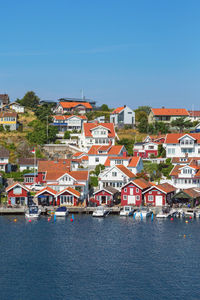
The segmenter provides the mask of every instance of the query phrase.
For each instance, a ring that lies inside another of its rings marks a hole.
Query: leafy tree
[[[166,150],[164,149],[162,144],[159,144],[158,147],[158,157],[162,157],[162,158],[166,157]]]
[[[160,133],[165,134],[169,132],[169,124],[162,122],[155,122],[154,125],[154,133],[156,134]]]
[[[140,106],[139,105],[138,110],[143,111],[144,111],[148,116],[151,110],[151,107],[149,106]]]
[[[101,164],[100,164],[96,166],[94,172],[96,176],[99,176],[100,172],[105,169],[105,166]]]
[[[148,121],[148,117],[146,112],[138,109],[136,109],[135,112],[135,116],[136,122],[140,122],[143,118],[147,119],[145,120]]]
[[[0,132],[4,132],[4,128],[2,124],[0,126]]]
[[[128,155],[131,155],[129,156],[133,155],[133,150],[134,140],[126,138],[123,138],[118,141],[117,142],[118,145],[124,145],[128,153]]]
[[[64,139],[70,139],[70,132],[69,131],[65,131],[64,135]]]
[[[35,114],[39,120],[43,122],[47,122],[47,116],[48,118],[48,123],[53,121],[51,116],[52,114],[52,105],[50,104],[45,104],[41,106],[37,106],[34,110]]]
[[[19,103],[24,106],[28,108],[33,109],[37,107],[39,105],[40,99],[33,91],[28,91],[21,100],[18,100]]]
[[[90,188],[93,187],[97,187],[98,185],[98,177],[94,176],[90,176],[90,180],[89,184]]]
[[[144,116],[142,119],[141,118],[138,125],[138,129],[140,133],[147,133],[148,123],[147,124],[147,120]]]
[[[32,144],[35,144],[42,145],[48,142],[55,142],[56,138],[56,134],[58,133],[58,129],[54,126],[51,126],[51,124],[48,128],[48,137],[47,134],[47,129],[46,124],[45,124],[38,120],[35,120],[31,122],[30,121],[29,126],[32,127],[33,131],[28,133],[27,137],[28,141]]]
[[[109,108],[107,104],[103,104],[101,107],[101,111],[109,111]]]
[[[178,130],[179,128],[179,132],[182,133],[184,129],[185,128],[189,128],[193,126],[193,123],[189,120],[188,120],[184,117],[179,117],[181,118],[177,118],[177,119],[172,121],[171,124],[172,127],[177,127]]]
[[[9,125],[5,125],[5,128],[7,132],[10,132],[10,126]]]

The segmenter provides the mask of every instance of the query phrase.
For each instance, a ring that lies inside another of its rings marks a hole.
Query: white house
[[[121,125],[119,124],[125,125],[129,125],[134,126],[135,124],[135,113],[132,109],[125,105],[123,107],[119,107],[114,110],[110,116],[110,122],[115,124],[116,125]]]
[[[91,147],[93,145],[114,145],[115,143],[115,139],[116,135],[113,123],[85,123],[83,124],[83,128],[79,141],[79,147],[84,151],[88,151]]]
[[[198,121],[200,121],[200,111],[196,111],[192,110],[194,111],[188,111],[189,113],[189,118],[191,122]]]
[[[0,148],[0,171],[9,172],[11,171],[11,165],[9,163],[9,150],[5,149],[7,148],[1,147]]]
[[[34,162],[34,158],[19,158],[18,162],[19,166],[20,173],[21,172],[23,172],[25,170],[33,170],[35,168],[36,171],[38,167],[37,166],[37,162]]]
[[[53,123],[52,125],[56,126],[60,132],[71,131],[75,130],[79,131],[82,130],[83,124],[83,123],[87,122],[87,118],[86,116],[74,115],[57,115],[53,116]]]
[[[125,184],[131,180],[135,178],[135,174],[132,173],[129,169],[122,165],[115,165],[107,170],[107,169],[99,175],[99,187],[100,189],[104,187],[111,186],[119,190]]]
[[[166,123],[170,123],[172,121],[178,119],[176,118],[185,117],[189,117],[189,113],[186,109],[182,109],[170,108],[172,109],[161,107],[163,108],[151,108],[151,109],[150,113],[148,117],[148,121],[149,123],[153,123],[157,121],[161,121]]]
[[[178,189],[184,189],[196,187],[200,188],[200,165],[196,164],[196,165],[191,164],[189,165],[175,165],[170,174],[172,180],[172,184]]]
[[[90,103],[89,102],[85,102],[71,101],[72,102],[66,101],[60,101],[54,111],[54,113],[59,114],[63,114],[68,113],[72,114],[76,112],[82,115],[89,112],[93,109]]]
[[[88,152],[88,166],[91,168],[96,168],[94,167],[100,164],[104,165],[108,157],[112,156],[116,156],[120,158],[120,157],[128,155],[127,154],[127,152],[124,146],[122,145],[114,145],[114,146],[110,144],[110,145],[105,146],[107,145],[102,146],[100,145],[96,145],[92,146]]]
[[[25,107],[16,102],[13,102],[5,106],[8,107],[12,110],[13,110],[17,113],[24,113],[25,109],[23,108]]]
[[[191,133],[187,134],[183,133],[183,134],[176,133],[166,134],[166,139],[164,144],[162,145],[165,147],[166,151],[166,156],[167,158],[178,157],[185,157],[186,155],[189,157],[200,157],[200,133]]]
[[[106,169],[107,169],[116,165],[122,165],[128,168],[131,172],[135,174],[140,173],[143,169],[143,162],[141,158],[142,157],[131,157],[125,156],[123,155],[122,157],[112,156],[107,158],[107,159],[104,165],[105,165]]]

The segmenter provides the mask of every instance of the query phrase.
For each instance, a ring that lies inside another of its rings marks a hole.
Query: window
[[[13,190],[13,194],[18,195],[22,193],[22,188],[20,187],[15,187]]]
[[[140,200],[140,196],[138,194],[136,197],[137,202],[138,201]]]
[[[95,162],[99,162],[99,158],[97,156],[95,159]]]
[[[136,193],[139,193],[139,189],[137,187],[136,189]]]
[[[153,201],[153,195],[149,195],[148,197],[148,201]]]
[[[115,177],[117,176],[117,172],[112,172],[112,176]]]
[[[127,192],[127,188],[124,188],[124,192],[126,193]]]
[[[127,200],[127,195],[124,195],[123,198],[123,200]]]

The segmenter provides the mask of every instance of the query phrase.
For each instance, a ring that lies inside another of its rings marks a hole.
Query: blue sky
[[[28,1],[0,0],[0,8],[1,12],[0,25],[1,46],[0,51],[0,93],[8,93],[12,100],[23,97],[26,91],[31,90],[35,91],[41,99],[56,99],[60,97],[80,97],[82,87],[86,97],[96,100],[98,104],[107,103],[111,107],[126,104],[133,108],[143,105],[149,105],[153,107],[181,107],[200,109],[200,38],[200,1],[192,0],[136,0],[119,0],[86,0]]]

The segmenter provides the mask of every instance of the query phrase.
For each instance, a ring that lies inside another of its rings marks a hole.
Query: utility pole
[[[46,116],[47,118],[47,133],[46,131],[47,135],[47,145],[48,143],[48,115]]]

